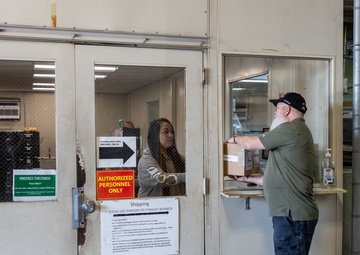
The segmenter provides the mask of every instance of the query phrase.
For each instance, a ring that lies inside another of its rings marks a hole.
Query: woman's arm
[[[162,184],[167,186],[171,185],[175,185],[180,183],[185,182],[185,173],[167,173],[163,172],[160,168],[152,167],[149,168],[145,170],[149,173],[151,179],[155,179],[158,184]]]
[[[263,176],[261,175],[258,175],[254,176],[247,176],[249,177],[243,176],[234,176],[235,180],[238,181],[248,183],[252,183],[256,184],[260,186],[263,186]]]
[[[157,186],[164,187],[174,185],[185,182],[185,173],[167,173],[163,171],[157,161],[151,157],[144,157],[139,161],[138,170],[138,176],[140,185],[145,186]]]

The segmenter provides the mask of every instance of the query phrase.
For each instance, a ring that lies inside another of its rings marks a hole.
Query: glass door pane
[[[56,169],[55,106],[55,62],[51,61],[6,60],[0,60],[0,90],[1,94],[0,101],[0,164],[1,168],[0,177],[0,202],[8,202],[25,200],[14,196],[13,187],[13,176],[14,170],[33,169]]]

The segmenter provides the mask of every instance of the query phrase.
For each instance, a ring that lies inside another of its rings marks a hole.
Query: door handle
[[[72,191],[73,216],[73,227],[74,229],[85,228],[86,224],[85,213],[92,213],[96,210],[96,205],[94,201],[84,201],[84,191],[83,187],[78,187],[80,188],[73,188]]]
[[[82,211],[86,213],[93,213],[95,210],[96,206],[94,201],[85,201],[84,203],[83,201],[82,207]]]

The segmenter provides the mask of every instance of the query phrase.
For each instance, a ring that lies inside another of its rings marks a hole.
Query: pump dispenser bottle
[[[322,172],[323,184],[327,186],[334,186],[335,184],[335,164],[333,161],[330,153],[331,149],[328,148],[324,158],[322,162]]]

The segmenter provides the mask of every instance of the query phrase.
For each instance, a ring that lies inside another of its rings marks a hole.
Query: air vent
[[[0,98],[0,120],[20,120],[20,99],[18,98]]]

